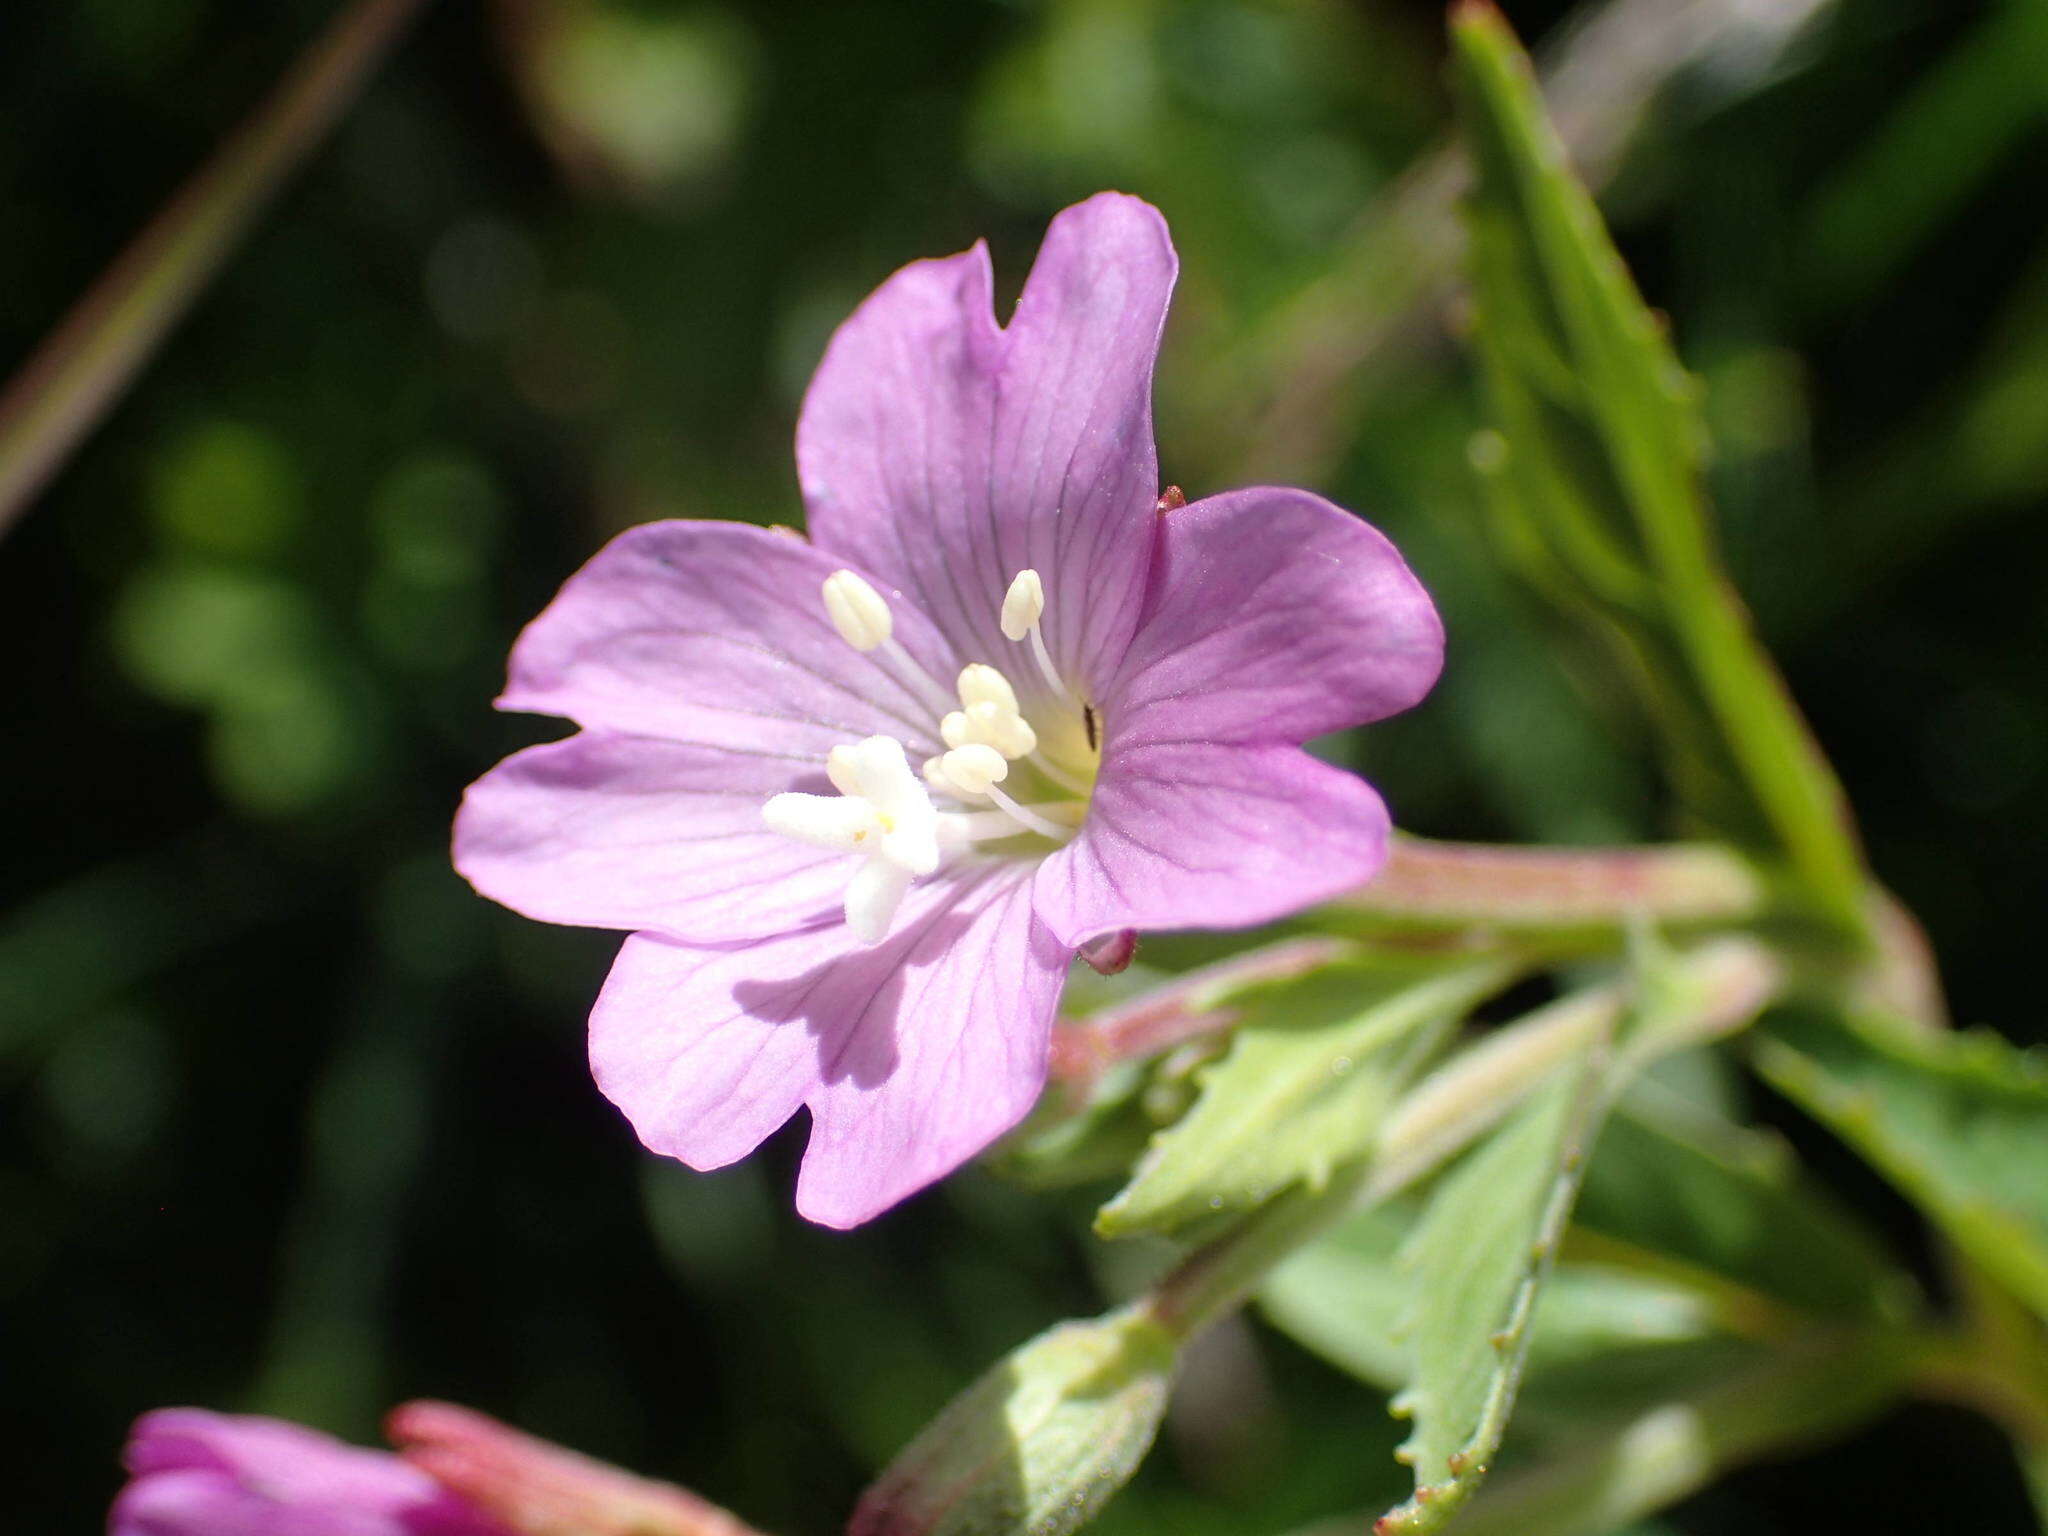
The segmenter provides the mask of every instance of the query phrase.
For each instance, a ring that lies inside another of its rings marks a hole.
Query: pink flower
[[[189,1407],[146,1413],[135,1425],[123,1458],[132,1478],[111,1508],[108,1536],[510,1536],[506,1528],[395,1455],[353,1447],[301,1426],[261,1417],[227,1416]]]
[[[1142,201],[1104,193],[1056,217],[1008,327],[995,324],[986,248],[903,268],[841,326],[810,385],[796,439],[811,542],[736,524],[669,522],[629,530],[596,555],[517,641],[501,707],[568,716],[580,732],[511,757],[471,788],[456,826],[455,863],[481,892],[536,919],[632,930],[591,1017],[595,1078],[651,1149],[707,1170],[738,1160],[803,1106],[813,1119],[796,1201],[809,1219],[840,1228],[860,1223],[955,1168],[1017,1123],[1041,1092],[1057,997],[1076,948],[1126,929],[1245,926],[1275,919],[1370,879],[1383,860],[1389,821],[1370,786],[1304,753],[1301,742],[1409,708],[1440,671],[1442,632],[1429,598],[1383,536],[1306,491],[1251,488],[1163,511],[1151,425],[1151,377],[1176,263],[1162,218]]]

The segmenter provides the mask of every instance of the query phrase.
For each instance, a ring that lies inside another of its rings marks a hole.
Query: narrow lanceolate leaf
[[[926,1427],[862,1497],[848,1526],[848,1536],[1062,1536],[1087,1522],[1128,1479],[1154,1438],[1168,1396],[1177,1350],[1177,1336],[1140,1306],[1089,1321],[1060,1324],[1012,1353],[953,1401]]]
[[[1464,0],[1453,22],[1454,60],[1464,123],[1478,176],[1469,208],[1477,345],[1490,424],[1472,452],[1508,554],[1555,608],[1641,696],[1670,757],[1677,790],[1700,825],[1784,864],[1808,905],[1853,932],[1863,924],[1861,863],[1840,791],[1720,571],[1699,475],[1704,439],[1694,391],[1658,321],[1645,306],[1543,111],[1527,61],[1501,17],[1483,0]]]
[[[1458,961],[1377,958],[1346,961],[1234,993],[1226,1001],[1239,1020],[1228,1054],[1198,1073],[1199,1097],[1183,1118],[1154,1137],[1130,1182],[1097,1216],[1097,1230],[1108,1236],[1175,1231],[1194,1222],[1248,1210],[1293,1185],[1321,1188],[1336,1168],[1371,1151],[1390,1105],[1469,1008],[1510,979],[1511,969],[1499,959]]]
[[[1968,1256],[2044,1316],[2048,1316],[2048,1084],[2048,1057],[2019,1050],[1992,1034],[1932,1034],[1888,1018],[1808,1010],[1773,1015],[1757,1045],[1755,1061],[1768,1080],[1855,1147],[1921,1207]]]
[[[224,260],[287,174],[311,151],[349,102],[422,0],[358,0],[309,48],[261,107],[114,261],[0,393],[0,532],[4,532],[119,395]]]
[[[1534,1318],[1516,1406],[1517,1424],[1532,1428],[1545,1443],[1573,1440],[1693,1381],[1703,1380],[1764,1349],[1732,1335],[1719,1296],[1686,1280],[1560,1260],[1545,1283]],[[1409,1278],[1395,1263],[1417,1213],[1410,1201],[1361,1210],[1275,1268],[1259,1292],[1261,1309],[1270,1322],[1318,1355],[1372,1385],[1392,1391],[1408,1378],[1408,1352],[1397,1336],[1410,1308]]]
[[[1456,1522],[1457,1536],[1586,1536],[1622,1530],[1710,1484],[1723,1473],[1756,1459],[1805,1447],[1850,1430],[1895,1404],[1908,1385],[1912,1357],[1862,1335],[1823,1331],[1748,1357],[1709,1379],[1678,1384],[1678,1389],[1604,1429],[1560,1443],[1554,1452],[1524,1461],[1488,1484]],[[1362,1515],[1300,1532],[1296,1536],[1352,1536],[1366,1524]]]
[[[1415,1429],[1400,1453],[1415,1471],[1415,1494],[1377,1524],[1381,1536],[1438,1530],[1477,1487],[1499,1445],[1521,1376],[1539,1293],[1565,1227],[1603,1101],[1602,1050],[1597,1046],[1582,1060],[1556,1072],[1512,1117],[1456,1165],[1435,1189],[1402,1256],[1413,1294],[1405,1325],[1409,1362],[1408,1385],[1396,1400],[1398,1411],[1412,1415]]]

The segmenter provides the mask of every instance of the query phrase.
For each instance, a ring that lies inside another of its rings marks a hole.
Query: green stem
[[[1370,1187],[1375,1198],[1385,1198],[1421,1178],[1502,1118],[1527,1091],[1615,1027],[1637,998],[1633,979],[1576,992],[1495,1031],[1448,1061],[1401,1100],[1382,1127]],[[1674,961],[1670,985],[1684,992],[1690,1006],[1664,1019],[1650,1032],[1631,1032],[1617,1046],[1617,1075],[1632,1075],[1657,1057],[1740,1029],[1757,1015],[1783,983],[1784,970],[1768,948],[1753,941],[1732,937],[1712,942]]]
[[[311,45],[261,106],[120,254],[24,364],[0,396],[0,533],[4,533],[119,395],[207,282],[284,179],[330,128],[423,0],[358,0]]]
[[[1369,1165],[1362,1160],[1337,1171],[1320,1190],[1297,1188],[1273,1200],[1233,1226],[1225,1235],[1188,1255],[1154,1287],[1142,1304],[1153,1320],[1182,1341],[1240,1306],[1276,1265],[1348,1212],[1364,1186]]]
[[[1915,1385],[1920,1394],[1973,1409],[1999,1426],[2010,1438],[2043,1530],[2048,1532],[2048,1327],[1998,1282],[1957,1253],[1950,1264],[1962,1299],[1963,1325],[1959,1332],[1932,1342],[1922,1353]]]

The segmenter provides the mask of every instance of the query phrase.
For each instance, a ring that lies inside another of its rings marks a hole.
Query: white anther
[[[979,743],[970,743],[947,752],[941,762],[941,771],[947,781],[959,791],[971,795],[985,794],[990,787],[1007,777],[1009,763],[994,747]]]
[[[827,614],[841,638],[859,652],[870,652],[887,644],[893,633],[893,621],[887,602],[869,582],[850,570],[841,569],[832,573],[823,583],[822,594]]]
[[[1037,627],[1045,606],[1044,590],[1040,577],[1034,569],[1026,568],[1017,573],[1006,593],[1001,610],[1000,623],[1004,635],[1011,641],[1020,641]]]
[[[971,709],[975,705],[985,703],[993,705],[1006,714],[1018,714],[1020,707],[1016,693],[1002,672],[987,663],[973,663],[963,669],[958,678],[958,692],[963,707]]]
[[[983,701],[972,705],[967,711],[970,739],[992,746],[1007,759],[1015,760],[1030,754],[1037,746],[1036,734],[1024,717],[1014,711],[1004,711],[993,702]]]
[[[947,748],[957,748],[967,745],[974,739],[969,719],[965,711],[951,711],[940,720],[940,736]]]
[[[953,793],[953,787],[945,777],[943,756],[935,756],[925,759],[921,769],[921,775],[925,783],[931,788],[940,792]]]

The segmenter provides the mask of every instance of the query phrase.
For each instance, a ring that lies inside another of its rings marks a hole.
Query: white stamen
[[[1073,829],[1051,821],[1037,814],[1033,809],[1020,805],[991,784],[983,792],[1004,812],[1025,828],[1046,837],[1062,843],[1069,841],[1073,834]]]
[[[995,706],[1001,713],[1013,715],[1021,712],[1017,695],[1005,676],[996,668],[985,663],[973,663],[964,668],[959,675],[957,687],[962,706],[968,708],[984,703]]]
[[[1004,635],[1011,641],[1020,641],[1037,626],[1045,606],[1043,587],[1040,577],[1034,569],[1026,568],[1017,573],[1006,593],[1001,610],[1000,623]]]
[[[1068,691],[1043,640],[1041,622],[1046,604],[1042,581],[1035,569],[1027,568],[1017,572],[1006,594],[1001,611],[1000,625],[1005,636],[1014,642],[1029,638],[1035,659],[1043,676],[1056,695],[1066,695]]]
[[[955,849],[983,842],[1008,840],[1026,832],[1049,828],[1045,834],[1063,842],[1071,839],[1073,826],[1050,819],[1049,812],[1065,816],[1079,816],[1086,808],[1077,802],[1052,802],[1028,806],[1015,805],[1016,814],[1004,809],[941,813],[939,820],[939,839],[942,849]],[[1019,817],[1029,817],[1030,825]]]
[[[893,620],[887,602],[869,582],[850,570],[841,569],[832,573],[823,583],[822,595],[828,617],[841,637],[853,648],[864,653],[873,651],[889,642],[893,629]]]
[[[909,871],[884,859],[866,860],[855,873],[846,890],[844,912],[848,928],[859,942],[872,946],[886,937],[894,917],[909,887],[912,877]]]
[[[889,658],[898,670],[899,676],[907,679],[916,691],[921,693],[926,704],[936,712],[944,713],[950,706],[951,702],[944,689],[903,647],[900,643],[892,638],[885,641],[881,648],[881,654]]]
[[[1043,774],[1061,787],[1087,800],[1092,792],[1089,786],[1056,765],[1046,755],[1034,751],[1029,755],[1031,763]]]
[[[1008,775],[1009,763],[995,748],[982,743],[970,742],[946,753],[941,761],[940,770],[947,781],[959,791],[971,795],[989,793],[993,785],[1003,780]]]
[[[1035,659],[1044,678],[1056,694],[1063,695],[1069,692],[1051,658],[1043,637],[1042,627],[1034,625],[1029,632],[1029,638]]]

